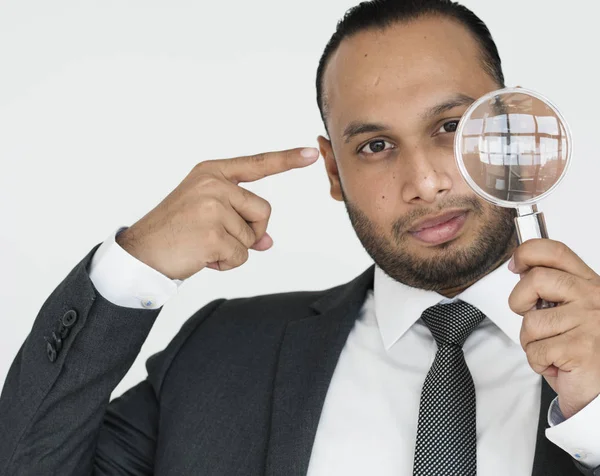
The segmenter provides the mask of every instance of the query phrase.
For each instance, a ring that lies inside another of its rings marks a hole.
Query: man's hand
[[[178,186],[156,207],[118,236],[117,243],[136,258],[172,279],[186,279],[206,267],[222,271],[238,267],[247,262],[249,249],[260,251],[268,250],[274,242],[266,231],[271,212],[271,205],[266,200],[239,186],[240,182],[253,182],[268,176],[307,166],[315,162],[319,156],[319,151],[313,148],[305,149],[293,149],[228,159],[210,160],[198,163]]]
[[[582,409],[600,394],[600,277],[569,248],[563,243],[548,239],[533,239],[525,242],[517,248],[513,256],[513,265],[508,268],[522,276],[509,297],[509,306],[516,313],[523,316],[520,339],[532,369],[543,376],[558,395],[558,403],[563,414],[567,419]],[[539,298],[558,303],[556,307],[545,309],[534,309]]]

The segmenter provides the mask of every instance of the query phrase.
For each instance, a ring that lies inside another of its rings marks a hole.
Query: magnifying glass
[[[492,204],[517,210],[515,221],[519,244],[531,238],[548,238],[544,214],[537,209],[537,202],[548,196],[564,178],[571,162],[572,150],[572,141],[570,129],[562,115],[549,100],[537,92],[518,87],[502,89],[488,93],[470,106],[461,119],[456,130],[454,146],[457,164],[462,175],[471,188],[481,197]],[[536,309],[553,307],[557,304],[538,299]]]

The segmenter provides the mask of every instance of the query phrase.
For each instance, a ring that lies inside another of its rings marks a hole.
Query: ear
[[[317,139],[318,141],[320,152],[324,159],[326,169],[330,183],[330,195],[336,200],[343,201],[343,196],[341,190],[339,173],[332,147],[331,141],[321,135]]]

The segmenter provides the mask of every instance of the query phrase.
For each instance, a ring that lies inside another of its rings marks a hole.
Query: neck
[[[448,288],[438,291],[438,293],[448,298],[452,298],[459,294],[476,282],[499,267],[503,264],[509,259],[510,259],[514,251],[518,245],[515,241],[511,240],[511,244],[503,255],[494,263],[482,274],[478,276],[474,279],[466,283],[454,287]]]

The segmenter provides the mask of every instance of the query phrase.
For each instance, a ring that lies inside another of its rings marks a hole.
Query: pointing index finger
[[[315,148],[297,148],[288,150],[262,153],[250,156],[240,157],[220,161],[219,167],[225,178],[235,183],[256,181],[268,176],[284,172],[291,169],[304,167],[313,163],[319,156],[319,151]]]

